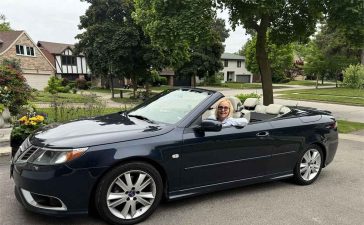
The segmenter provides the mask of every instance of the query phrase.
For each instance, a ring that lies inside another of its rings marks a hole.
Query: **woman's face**
[[[219,104],[217,109],[218,111],[217,115],[218,117],[217,119],[220,121],[224,121],[228,116],[230,112],[230,104],[228,102],[224,101]]]

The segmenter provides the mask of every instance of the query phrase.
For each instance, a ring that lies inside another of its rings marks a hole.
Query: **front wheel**
[[[160,175],[154,167],[148,164],[141,162],[133,162],[131,163],[124,164],[113,169],[103,177],[97,187],[95,201],[96,207],[100,215],[107,221],[112,224],[122,225],[139,223],[151,215],[158,205],[162,197],[163,189],[163,183]]]
[[[294,178],[297,184],[304,185],[308,185],[314,182],[318,177],[321,171],[323,163],[323,154],[321,148],[315,145],[311,145],[302,153],[295,167],[294,172]]]

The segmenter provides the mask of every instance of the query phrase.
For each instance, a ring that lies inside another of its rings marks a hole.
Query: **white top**
[[[248,123],[247,119],[243,118],[235,118],[230,117],[226,118],[223,122],[222,120],[222,125],[223,127],[232,126],[246,126]],[[210,119],[217,120],[215,115],[212,115],[207,118]]]

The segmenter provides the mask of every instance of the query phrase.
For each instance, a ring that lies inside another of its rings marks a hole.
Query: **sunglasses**
[[[218,106],[218,110],[222,110],[226,111],[229,110],[229,107],[225,106]]]

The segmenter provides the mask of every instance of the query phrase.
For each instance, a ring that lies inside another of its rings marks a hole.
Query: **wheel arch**
[[[165,170],[159,163],[152,159],[144,157],[132,157],[128,158],[122,159],[116,162],[100,175],[94,184],[91,191],[89,201],[89,205],[88,209],[92,212],[96,212],[94,204],[96,188],[99,183],[106,174],[113,169],[121,164],[125,163],[136,162],[141,162],[149,164],[153,166],[159,173],[162,179],[163,183],[163,198],[167,198],[168,188],[168,179],[167,174]]]

